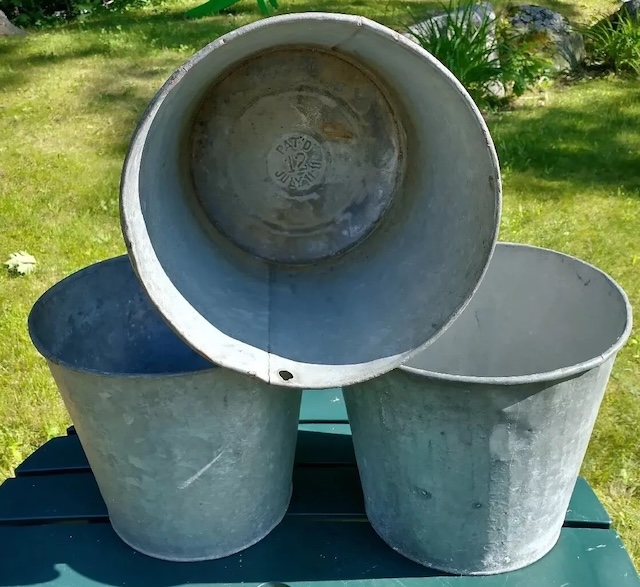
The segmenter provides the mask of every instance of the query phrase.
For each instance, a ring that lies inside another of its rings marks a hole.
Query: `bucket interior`
[[[445,375],[469,377],[515,377],[541,374],[578,365],[597,358],[611,350],[625,334],[629,318],[625,295],[610,278],[599,270],[576,259],[549,250],[532,247],[499,243],[479,289],[459,318],[427,349],[405,364],[409,367]]]
[[[341,386],[394,368],[443,328],[474,291],[493,249],[500,210],[500,176],[493,145],[482,118],[456,80],[413,42],[400,40],[397,34],[359,16],[306,14],[280,16],[249,25],[210,45],[184,65],[158,93],[133,137],[122,178],[122,219],[130,254],[143,283],[167,321],[195,348],[219,364],[280,385],[303,388]]]
[[[127,257],[122,256],[90,266],[57,283],[36,302],[29,317],[29,330],[34,344],[47,359],[76,369],[123,375],[152,375],[184,373],[211,368],[213,365],[186,345],[164,322],[143,291]]]

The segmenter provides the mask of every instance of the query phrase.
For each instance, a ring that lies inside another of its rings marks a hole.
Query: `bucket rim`
[[[314,11],[272,16],[239,27],[216,38],[194,54],[174,71],[155,94],[140,117],[131,137],[122,169],[119,188],[119,213],[122,236],[134,270],[145,291],[164,290],[162,299],[150,294],[151,302],[169,325],[190,347],[211,362],[213,353],[213,344],[195,339],[175,309],[177,301],[184,301],[191,307],[191,301],[183,296],[165,273],[163,265],[155,256],[155,248],[142,217],[142,204],[138,186],[138,175],[141,155],[144,151],[148,135],[156,115],[175,87],[203,60],[214,50],[241,37],[275,23],[303,23],[307,21],[332,21],[352,24],[378,38],[392,41],[397,48],[419,56],[456,91],[465,107],[470,111],[483,139],[483,148],[488,158],[495,183],[493,198],[495,203],[494,224],[479,274],[480,278],[467,293],[438,331],[418,347],[395,355],[380,357],[365,363],[346,363],[333,366],[334,378],[321,387],[308,380],[300,382],[298,377],[283,381],[275,376],[271,360],[265,374],[258,369],[250,372],[243,368],[237,359],[242,353],[218,354],[215,359],[218,366],[254,377],[273,385],[300,389],[313,388],[329,388],[349,385],[374,378],[401,366],[398,359],[405,361],[424,349],[446,331],[467,306],[485,275],[498,240],[503,197],[502,176],[496,147],[488,126],[478,106],[463,85],[444,64],[417,43],[391,28],[364,16],[341,13]],[[276,362],[283,362],[283,368],[317,366],[315,364],[267,353]],[[243,353],[255,351],[254,347],[246,344]],[[367,377],[361,375],[363,365],[370,371]]]
[[[211,363],[211,368],[181,371],[145,373],[122,373],[115,370],[109,371],[75,365],[54,354],[46,343],[38,336],[36,327],[34,323],[36,314],[41,306],[64,287],[68,287],[78,280],[83,278],[102,269],[107,265],[122,263],[129,260],[127,255],[123,254],[98,261],[77,270],[56,282],[44,291],[36,300],[32,306],[27,319],[28,332],[33,345],[47,362],[73,372],[121,379],[164,379],[174,377],[194,376],[202,374],[208,374],[220,367],[214,363]],[[181,339],[176,337],[180,340],[194,352],[200,354]],[[149,305],[156,311],[155,306]],[[142,292],[147,295],[145,291],[141,288]],[[159,318],[163,319],[160,313]],[[202,357],[209,361],[206,357]]]
[[[409,366],[404,364],[398,368],[402,371],[431,379],[450,382],[486,385],[495,385],[508,386],[557,381],[583,373],[600,366],[617,353],[624,345],[630,336],[633,323],[632,307],[625,291],[609,274],[594,265],[575,256],[552,249],[524,243],[501,241],[496,243],[495,248],[529,250],[548,253],[571,261],[594,270],[613,286],[618,293],[625,306],[626,323],[622,332],[614,343],[602,353],[587,360],[570,366],[528,375],[502,376],[473,376],[442,373]],[[486,277],[486,271],[479,286]],[[427,347],[420,352],[429,351]],[[412,358],[416,357],[420,353],[416,353]]]

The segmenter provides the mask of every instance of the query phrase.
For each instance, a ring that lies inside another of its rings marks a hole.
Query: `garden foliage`
[[[538,36],[517,32],[502,18],[477,11],[475,3],[464,1],[460,3],[451,2],[447,5],[442,5],[443,15],[425,24],[424,20],[411,16],[410,34],[420,45],[434,56],[454,74],[478,104],[485,105],[519,96],[550,70],[551,63],[544,50],[544,44]]]

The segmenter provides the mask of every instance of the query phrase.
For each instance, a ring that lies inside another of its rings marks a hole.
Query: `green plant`
[[[145,4],[150,0],[0,0],[0,8],[12,22],[19,26],[40,26],[58,21],[70,20],[80,16],[85,16],[101,10],[117,10],[131,6]]]
[[[607,18],[603,19],[591,27],[583,30],[588,57],[591,64],[617,73],[632,72],[640,76],[640,20],[628,14],[622,14],[614,18]]]
[[[537,36],[518,34],[502,21],[489,14],[476,11],[474,3],[468,0],[456,4],[451,0],[448,5],[441,4],[443,15],[426,22],[411,14],[411,25],[408,29],[411,36],[425,49],[433,55],[455,75],[477,103],[487,105],[519,95],[549,71],[550,62],[542,53],[540,40]]]
[[[532,32],[527,33],[517,32],[503,20],[498,26],[496,32],[498,46],[497,50],[499,57],[503,84],[510,86],[511,93],[516,96],[520,96],[530,87],[543,77],[549,74],[552,64],[550,56],[552,50],[548,46],[550,40],[543,34]]]
[[[230,9],[233,10],[233,6],[237,4],[241,0],[210,0],[187,11],[185,16],[190,19],[196,19],[210,16],[222,13]],[[269,16],[273,11],[277,11],[279,7],[278,0],[257,0],[258,7],[263,16]]]
[[[500,79],[500,67],[493,30],[493,22],[487,14],[477,15],[471,2],[456,6],[450,1],[448,5],[442,5],[445,14],[434,20],[425,21],[411,14],[412,25],[409,29],[409,33],[421,46],[435,57],[455,75],[476,101],[483,102],[492,94],[492,86]]]

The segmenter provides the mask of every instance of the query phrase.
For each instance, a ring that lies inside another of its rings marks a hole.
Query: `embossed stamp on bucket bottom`
[[[196,117],[192,138],[191,166],[197,196],[208,218],[237,245],[260,257],[276,262],[303,263],[334,256],[357,244],[373,230],[391,203],[402,177],[404,137],[394,108],[383,86],[360,66],[333,52],[298,46],[270,51],[251,58],[231,71],[209,91]]]

